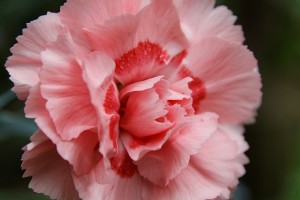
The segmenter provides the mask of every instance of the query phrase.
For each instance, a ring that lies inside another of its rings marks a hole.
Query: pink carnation
[[[234,25],[236,18],[225,6],[214,8],[213,0],[68,0],[58,13],[49,13],[28,24],[28,28],[17,39],[18,43],[11,49],[13,55],[9,57],[6,66],[15,85],[13,89],[20,99],[26,100],[25,112],[27,117],[34,118],[39,128],[25,148],[22,167],[26,170],[24,176],[32,176],[29,187],[36,192],[43,193],[54,199],[115,200],[182,200],[228,199],[232,190],[238,185],[238,178],[244,174],[244,165],[249,161],[244,154],[248,147],[242,135],[244,123],[253,122],[255,111],[260,103],[261,93],[261,83],[256,61],[253,55],[243,44],[244,37],[240,26]]]

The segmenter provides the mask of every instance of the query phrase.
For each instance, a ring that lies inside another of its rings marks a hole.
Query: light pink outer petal
[[[32,138],[32,143],[28,145],[24,148],[25,151],[22,158],[23,162],[21,167],[26,170],[23,177],[33,176],[28,187],[32,188],[35,192],[47,194],[52,199],[68,200],[70,199],[74,200],[79,199],[78,193],[75,188],[72,176],[72,171],[71,167],[68,162],[62,159],[57,152],[54,144],[50,140],[46,138],[41,131],[37,131]]]
[[[236,130],[237,132],[224,132],[222,126],[219,130],[212,134],[212,136],[203,144],[199,153],[191,156],[189,164],[175,179],[171,181],[167,187],[163,188],[149,184],[144,187],[143,194],[144,200],[152,199],[177,200],[185,199],[190,200],[204,200],[217,198],[221,195],[229,195],[224,199],[228,199],[230,193],[229,189],[236,186],[239,177],[244,174],[244,170],[243,165],[248,162],[247,158],[243,155],[243,150],[239,149],[239,147],[245,146],[245,142],[239,131],[234,127],[230,130]],[[228,136],[232,134],[235,136]]]
[[[55,144],[56,144],[58,153],[73,166],[73,169],[76,174],[84,174],[90,171],[94,164],[95,160],[97,157],[97,153],[95,156],[95,149],[97,145],[98,141],[97,134],[91,131],[87,131],[77,138],[70,141],[62,141],[58,134],[57,135],[56,130],[52,120],[48,112],[45,107],[46,100],[41,96],[40,92],[39,85],[36,85],[31,91],[30,95],[26,103],[25,109],[26,117],[35,118],[35,121],[39,127],[48,138]],[[33,142],[28,147],[35,143]]]
[[[41,83],[41,91],[42,95],[47,101],[46,106],[55,125],[58,133],[63,140],[69,140],[78,137],[82,131],[88,130],[97,126],[97,115],[95,110],[91,103],[91,101],[88,88],[82,77],[82,70],[77,61],[77,51],[81,53],[81,49],[73,44],[71,39],[66,35],[58,37],[57,41],[48,46],[46,50],[42,52],[42,56],[43,68],[40,73]]]
[[[176,8],[172,5],[171,0],[159,1],[160,0],[155,0],[143,9],[136,15],[125,15],[112,18],[102,25],[96,25],[85,29],[85,33],[89,40],[94,50],[108,51],[109,55],[116,59],[121,57],[125,53],[137,46],[139,42],[144,42],[148,41],[159,45],[163,50],[167,50],[169,55],[174,55],[180,52],[187,45],[186,40],[181,30],[177,13]],[[154,26],[157,31],[152,31]]]
[[[115,175],[111,175],[114,177],[110,183],[102,184],[97,183],[95,172],[99,168],[95,168],[95,171],[92,171],[88,174],[84,176],[73,176],[74,181],[76,188],[79,193],[79,195],[82,199],[95,200],[100,200],[98,199],[105,200],[142,200],[141,195],[141,190],[143,186],[142,178],[138,174],[134,174],[131,178],[121,178]]]
[[[118,16],[124,14],[136,14],[141,9],[149,3],[149,0],[112,0],[108,1],[104,0],[88,0],[90,1],[82,0],[70,0],[61,7],[61,11],[59,15],[64,24],[66,24],[70,30],[76,42],[89,48],[89,45],[83,33],[82,29],[86,27],[91,27],[97,24],[103,24],[105,21],[114,16]]]
[[[220,122],[231,123],[236,124],[254,122],[254,112],[260,104],[261,98],[261,81],[257,66],[257,62],[252,53],[244,46],[227,42],[216,38],[211,38],[202,41],[196,45],[192,46],[189,50],[188,54],[183,63],[186,66],[191,70],[192,74],[204,82],[206,93],[205,99],[200,101],[200,112],[216,112],[220,117]]]
[[[189,119],[185,119],[186,122],[184,122],[175,127],[171,136],[168,141],[164,144],[162,148],[156,151],[149,152],[136,162],[140,174],[152,182],[157,185],[166,186],[170,180],[174,179],[189,163],[190,156],[198,153],[203,143],[210,137],[213,132],[215,132],[218,126],[217,120],[217,116],[211,113],[206,113],[202,115],[197,115]],[[153,166],[157,166],[154,169]]]
[[[65,28],[61,23],[57,15],[58,14],[48,13],[47,15],[43,16],[32,22],[28,24],[26,29],[23,30],[23,35],[17,38],[18,43],[14,45],[11,49],[13,55],[9,57],[5,65],[10,75],[10,79],[14,82],[15,85],[12,90],[17,94],[18,98],[23,100],[27,98],[30,89],[39,82],[39,78],[38,73],[42,65],[40,54],[46,48],[48,43],[56,40],[57,36],[62,33],[66,32]]]
[[[188,39],[192,43],[196,43],[205,38],[210,37],[217,37],[221,39],[229,41],[229,42],[242,43],[244,40],[243,32],[241,26],[234,25],[236,18],[231,11],[224,6],[219,6],[215,8],[214,7],[215,0],[173,0],[174,3],[178,11],[182,29]]]

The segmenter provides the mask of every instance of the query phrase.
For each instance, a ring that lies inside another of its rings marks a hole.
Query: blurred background
[[[242,24],[246,38],[246,44],[254,53],[258,60],[263,82],[263,103],[259,110],[256,124],[246,126],[246,138],[250,145],[250,149],[247,153],[251,161],[247,167],[247,173],[241,180],[241,185],[236,195],[236,200],[300,200],[300,194],[300,0],[220,0],[216,3],[225,5],[231,9],[238,18],[237,24]],[[27,188],[29,180],[21,178],[23,173],[20,168],[22,152],[21,148],[29,142],[29,137],[37,129],[32,121],[24,118],[23,108],[24,104],[16,99],[14,95],[9,91],[12,86],[7,73],[3,66],[7,58],[10,54],[9,49],[16,42],[15,38],[22,33],[22,29],[26,27],[26,24],[44,14],[48,11],[57,12],[64,1],[60,0],[0,0],[0,67],[0,114],[0,200],[14,200],[23,199],[38,200],[49,199],[42,195],[36,194]]]

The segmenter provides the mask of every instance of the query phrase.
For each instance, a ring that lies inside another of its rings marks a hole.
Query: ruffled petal
[[[176,127],[171,130],[172,133],[168,141],[163,145],[161,149],[154,151],[149,152],[136,162],[140,174],[149,180],[153,183],[157,185],[164,186],[168,185],[170,180],[174,179],[189,163],[190,156],[198,153],[202,145],[218,127],[217,119],[216,115],[209,113],[201,115],[192,117],[189,119],[185,119],[185,122],[181,123]],[[154,169],[153,166],[157,166]]]
[[[23,35],[17,38],[18,43],[14,45],[11,49],[13,55],[9,57],[5,65],[10,75],[10,78],[15,84],[12,90],[17,94],[18,98],[23,100],[27,98],[29,93],[29,90],[39,82],[38,72],[42,65],[40,54],[46,48],[48,43],[56,40],[57,36],[65,32],[66,32],[66,28],[63,26],[58,17],[57,14],[51,13],[46,14],[48,15],[43,16],[32,22],[28,24],[26,29],[23,30]]]
[[[243,138],[238,136],[239,140],[232,140],[229,134],[233,134],[225,132],[221,128],[212,134],[210,138],[203,144],[198,154],[191,156],[189,164],[182,172],[165,187],[160,187],[147,182],[143,188],[142,195],[144,200],[151,199],[178,200],[184,199],[191,200],[199,200],[214,199],[222,195],[230,195],[229,189],[236,186],[239,177],[244,174],[240,170],[247,161],[238,159],[244,154],[239,148],[239,143],[244,143]],[[228,196],[224,199],[230,198]],[[237,132],[233,133],[237,135]]]
[[[163,122],[159,122],[159,118],[163,117],[169,112],[164,109],[165,105],[165,102],[159,99],[159,95],[155,91],[155,87],[147,90],[139,92],[134,92],[129,96],[124,113],[121,119],[120,123],[120,127],[129,133],[137,137],[144,137],[149,136],[160,133],[169,129],[173,124],[167,121]]]
[[[78,137],[81,132],[97,127],[97,115],[95,110],[91,103],[89,91],[82,77],[82,70],[76,59],[78,59],[77,53],[82,53],[85,51],[74,45],[67,34],[58,38],[58,40],[50,45],[42,54],[43,68],[40,73],[41,81],[41,91],[42,95],[47,101],[46,106],[52,118],[58,133],[63,140],[69,140]]]
[[[72,176],[72,171],[71,167],[68,162],[62,159],[59,155],[56,150],[56,146],[49,140],[44,139],[46,138],[40,130],[32,137],[32,143],[24,148],[25,151],[22,158],[23,162],[21,167],[26,170],[24,174],[25,177],[32,176],[29,186],[31,188],[38,193],[43,193],[47,195],[52,199],[59,199],[64,200],[75,199],[73,200],[79,199],[78,193],[75,188]]]
[[[236,18],[231,11],[224,6],[219,6],[214,8],[215,1],[209,0],[173,0],[178,12],[181,24],[182,29],[188,39],[192,43],[196,43],[208,37],[215,37],[231,42],[238,43],[242,43],[244,40],[243,32],[241,26],[234,25]]]
[[[254,118],[253,114],[260,104],[261,96],[261,81],[257,66],[257,63],[253,55],[246,47],[236,44],[229,43],[216,38],[212,38],[204,40],[190,48],[187,57],[183,60],[183,65],[187,67],[192,73],[196,77],[203,81],[205,88],[205,98],[200,101],[199,110],[201,112],[216,112],[220,117],[220,122],[231,123],[235,124],[252,122]]]

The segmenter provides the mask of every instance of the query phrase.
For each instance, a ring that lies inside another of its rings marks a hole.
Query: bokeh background
[[[217,3],[225,5],[231,9],[238,18],[237,24],[242,24],[246,37],[246,44],[254,53],[258,60],[263,82],[263,103],[258,112],[257,123],[246,127],[246,138],[250,145],[250,149],[247,153],[251,161],[247,167],[247,173],[241,180],[242,184],[237,193],[235,200],[300,200],[300,194],[300,0],[218,0]],[[9,48],[16,42],[15,37],[21,34],[27,23],[44,14],[48,11],[57,12],[65,0],[0,0],[0,107],[0,200],[14,200],[23,199],[38,200],[49,199],[42,195],[36,194],[27,188],[29,180],[21,178],[23,173],[20,168],[22,152],[21,148],[29,142],[29,137],[37,129],[32,121],[24,118],[23,107],[23,102],[18,101],[10,89],[12,85],[4,68],[5,59],[10,55]]]

